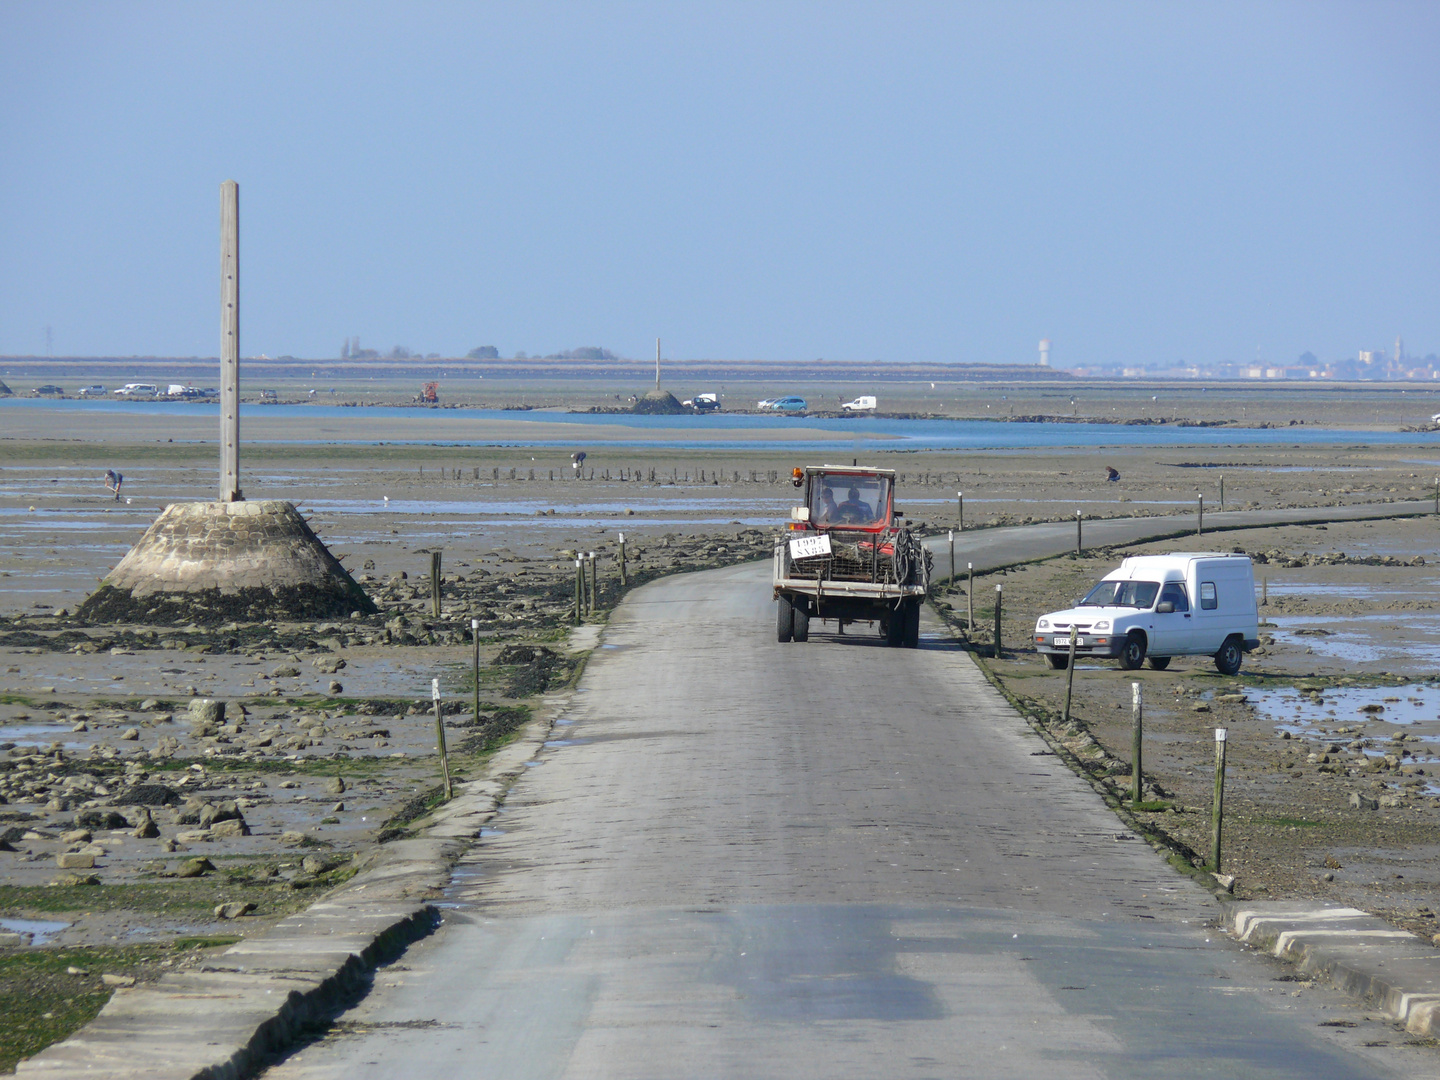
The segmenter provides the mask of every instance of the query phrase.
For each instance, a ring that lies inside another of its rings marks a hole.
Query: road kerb
[[[1381,1010],[1403,1025],[1410,1034],[1440,1038],[1440,952],[1417,936],[1394,927],[1377,917],[1354,908],[1335,905],[1273,901],[1260,903],[1238,902],[1225,913],[1229,931],[1237,940],[1294,963],[1303,972],[1331,984]]]

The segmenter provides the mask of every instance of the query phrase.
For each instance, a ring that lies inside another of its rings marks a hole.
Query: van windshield
[[[1129,607],[1143,609],[1149,609],[1154,603],[1160,583],[1128,580],[1104,580],[1096,585],[1079,603],[1079,607],[1095,606],[1100,607]]]

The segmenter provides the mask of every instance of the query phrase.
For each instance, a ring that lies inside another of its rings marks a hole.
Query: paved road
[[[776,645],[764,565],[667,578],[637,591],[617,612],[555,739],[512,791],[498,826],[460,866],[444,927],[387,970],[334,1034],[272,1069],[269,1077],[628,1077],[1372,1077],[1436,1075],[1435,1051],[1400,1047],[1402,1039],[1331,992],[1275,980],[1287,971],[1207,930],[1217,905],[1123,828],[989,687],[968,659],[928,632],[920,650],[885,650],[874,638],[814,636],[809,644]]]

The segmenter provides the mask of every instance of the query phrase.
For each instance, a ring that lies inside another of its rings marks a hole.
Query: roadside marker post
[[[449,801],[453,795],[452,785],[448,763],[441,697],[438,678],[432,678],[432,692],[437,732],[437,747],[441,762],[444,796],[445,800]]]
[[[1223,510],[1225,502],[1224,495],[1224,477],[1222,473],[1218,478],[1219,498],[1219,507]]]
[[[576,573],[574,589],[574,620],[577,625],[582,621],[583,613],[583,561],[578,556],[575,561],[575,569]]]
[[[589,614],[593,616],[596,610],[597,574],[596,553],[592,551],[587,554],[590,565],[589,581]]]
[[[1083,553],[1083,535],[1082,528],[1083,514],[1081,510],[1076,509],[1076,555],[1079,556]]]
[[[1067,681],[1065,701],[1063,713],[1062,724],[1068,724],[1070,717],[1074,673],[1075,657],[1078,635],[1076,626],[1072,623],[1069,633],[1069,641],[1067,671]]]
[[[1141,682],[1132,682],[1132,732],[1131,739],[1132,761],[1132,785],[1131,800],[1133,805],[1139,805],[1142,800],[1142,758],[1143,736],[1143,709],[1142,686]]]
[[[1001,633],[1002,629],[1002,584],[997,583],[995,587],[994,632],[994,659],[1000,659],[1002,651]]]
[[[966,627],[967,635],[974,635],[974,610],[973,606],[974,592],[974,575],[973,562],[967,562],[968,583],[967,592],[967,622]]]
[[[1196,536],[1202,535],[1203,531],[1204,497],[1202,493],[1197,493],[1197,525]]]
[[[1437,476],[1435,480],[1436,491],[1435,500],[1436,506],[1435,513],[1440,516],[1440,476]]]
[[[956,576],[956,565],[954,540],[955,534],[955,530],[949,530],[950,583],[953,586]]]
[[[964,526],[963,497],[963,491],[957,491],[958,521],[958,531],[963,532]],[[1440,505],[1440,478],[1437,478],[1437,505]]]
[[[431,583],[432,609],[433,615],[438,617],[442,614],[441,607],[441,576],[442,554],[439,550],[431,552],[431,569],[430,573]]]
[[[1224,780],[1226,758],[1227,728],[1215,728],[1215,773],[1212,809],[1211,860],[1212,871],[1216,874],[1221,873],[1222,861],[1222,836]]]
[[[479,721],[479,666],[480,650],[478,630],[480,621],[476,618],[472,618],[470,623],[472,632],[473,654],[474,708],[474,722],[478,727]]]
[[[1261,606],[1268,606],[1268,577],[1262,577],[1262,589]]]
[[[619,568],[620,582],[622,587],[628,584],[625,540],[623,532],[618,534],[619,554]]]

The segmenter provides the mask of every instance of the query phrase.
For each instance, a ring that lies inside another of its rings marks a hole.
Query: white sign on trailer
[[[801,537],[790,540],[789,545],[792,558],[798,559],[831,555],[831,548],[829,535],[823,533],[816,536]]]

